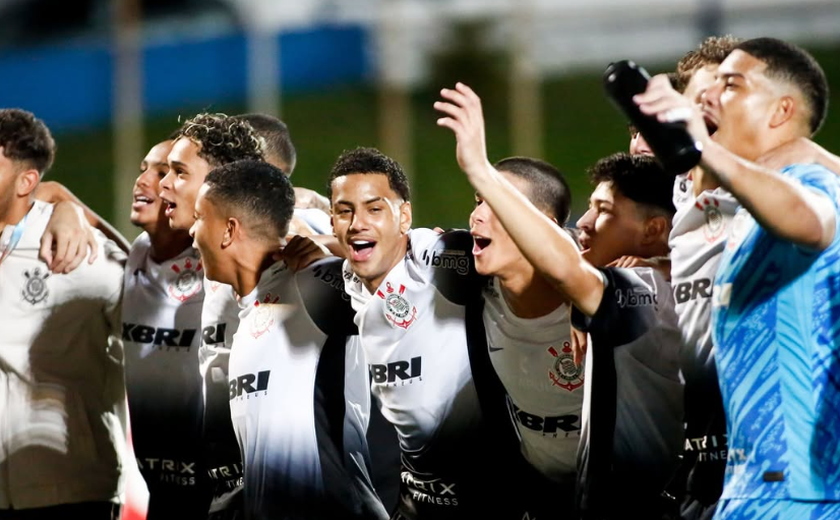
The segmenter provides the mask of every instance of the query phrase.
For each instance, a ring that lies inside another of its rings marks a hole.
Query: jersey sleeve
[[[355,312],[352,308],[349,295],[344,291],[344,281],[342,267],[343,260],[336,257],[329,257],[312,264],[295,275],[301,298],[309,315],[317,327],[327,335],[351,335],[358,334],[354,321]]]
[[[454,230],[440,234],[428,229],[412,230],[411,241],[410,258],[418,274],[437,288],[444,297],[455,304],[464,305],[479,297],[481,289],[486,283],[487,279],[476,272],[472,253],[473,239],[467,230]]]
[[[575,307],[572,311],[572,323],[575,328],[598,337],[598,349],[612,348],[631,343],[656,326],[661,309],[670,299],[662,297],[662,292],[668,290],[667,283],[656,270],[649,268],[630,269],[616,268],[605,268],[600,270],[604,281],[604,293],[600,305],[593,316],[587,316]]]

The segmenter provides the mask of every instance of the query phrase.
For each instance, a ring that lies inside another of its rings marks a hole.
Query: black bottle
[[[603,78],[605,90],[614,103],[623,111],[633,125],[638,129],[665,170],[673,174],[685,173],[699,163],[703,146],[690,135],[684,122],[665,123],[658,121],[656,117],[643,114],[632,99],[634,95],[644,92],[650,77],[646,70],[628,59],[609,64]]]

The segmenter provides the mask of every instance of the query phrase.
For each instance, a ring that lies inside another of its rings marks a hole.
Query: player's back
[[[838,360],[840,302],[840,232],[823,252],[816,253],[777,239],[765,232],[746,211],[741,210],[736,216],[715,286],[714,299],[714,334],[720,383],[727,412],[730,452],[723,498],[827,501],[840,501],[840,364]],[[821,191],[833,201],[837,215],[840,184],[834,174],[816,165],[797,165],[782,172],[810,189]]]
[[[229,369],[229,391],[231,414],[245,464],[244,499],[246,517],[257,519],[305,519],[328,518],[382,519],[388,516],[371,485],[365,432],[368,424],[370,401],[366,367],[352,319],[352,310],[343,290],[339,259],[326,259],[294,274],[281,262],[264,271],[255,290],[240,299],[240,325],[234,337]]]

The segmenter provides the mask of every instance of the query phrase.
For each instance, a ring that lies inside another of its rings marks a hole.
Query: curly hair
[[[201,113],[186,121],[182,126],[179,133],[179,137],[185,137],[200,145],[198,155],[204,159],[213,167],[221,166],[239,160],[264,160],[263,150],[264,143],[248,122],[219,113],[215,114]]]
[[[332,183],[337,178],[353,174],[379,174],[387,176],[390,188],[404,201],[410,201],[410,187],[405,173],[400,165],[396,161],[374,148],[359,147],[352,150],[343,152],[339,157],[331,170],[327,187],[327,196],[332,200]]]
[[[694,73],[699,69],[708,65],[718,65],[723,62],[728,55],[743,41],[731,35],[725,35],[723,36],[712,36],[707,38],[696,48],[685,54],[678,62],[676,72],[676,83],[675,88],[681,92],[685,89]]]
[[[3,149],[3,155],[13,161],[19,162],[37,170],[42,177],[51,166],[54,160],[56,146],[53,138],[49,130],[42,120],[38,119],[30,112],[19,109],[1,109],[0,114],[0,145]]]

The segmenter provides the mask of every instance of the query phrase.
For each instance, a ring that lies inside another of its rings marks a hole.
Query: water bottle
[[[650,79],[648,72],[632,61],[623,60],[609,65],[604,74],[604,85],[606,92],[618,108],[622,110],[648,143],[655,156],[666,171],[675,175],[687,172],[699,163],[703,146],[689,134],[685,122],[662,123],[653,116],[643,114],[632,98],[637,94],[644,92]]]

